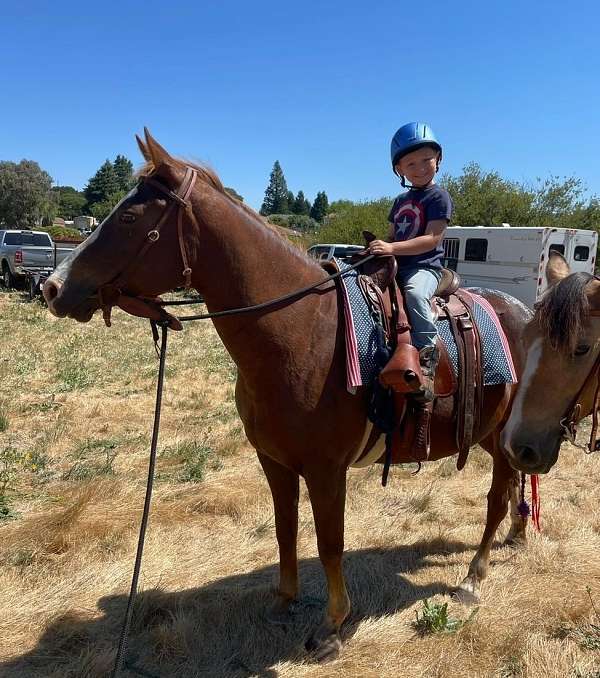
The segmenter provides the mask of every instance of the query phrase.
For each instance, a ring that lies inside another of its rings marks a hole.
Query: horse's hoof
[[[453,592],[453,596],[456,601],[466,606],[473,606],[480,603],[480,594],[477,586],[473,583],[471,579],[467,577]]]
[[[324,663],[332,661],[338,658],[342,645],[340,637],[337,632],[332,632],[323,638],[319,637],[318,630],[306,643],[305,648],[312,656],[315,661],[319,663]]]
[[[519,535],[514,535],[508,534],[503,544],[504,546],[508,546],[514,548],[524,548],[527,544],[527,540],[525,536]]]

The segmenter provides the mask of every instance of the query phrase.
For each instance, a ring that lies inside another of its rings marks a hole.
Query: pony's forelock
[[[590,273],[578,272],[565,277],[549,289],[535,307],[535,320],[553,348],[562,353],[573,355],[583,329],[589,318],[589,304],[585,289],[586,285],[594,278]]]

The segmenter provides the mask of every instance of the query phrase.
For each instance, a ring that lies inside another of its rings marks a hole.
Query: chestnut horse
[[[306,481],[314,516],[319,555],[327,576],[328,602],[325,617],[306,645],[319,661],[336,657],[341,647],[340,627],[351,609],[342,569],[347,469],[361,453],[372,427],[367,418],[367,395],[364,388],[353,394],[347,391],[343,312],[333,283],[329,282],[298,299],[256,312],[213,319],[217,332],[237,366],[236,404],[249,442],[254,446],[272,492],[280,559],[279,588],[272,615],[283,619],[298,593],[297,543],[299,476]],[[43,289],[52,314],[87,322],[98,309],[115,303],[124,306],[181,286],[186,278],[202,295],[210,312],[259,304],[323,280],[327,276],[317,263],[288,243],[249,208],[230,196],[210,170],[174,159],[146,132],[145,141],[137,140],[147,163],[139,182],[86,241],[53,274]],[[487,523],[481,544],[460,591],[475,597],[488,567],[491,544],[498,525],[507,513],[509,497],[517,501],[517,476],[499,450],[499,433],[506,419],[514,387],[503,385],[486,387],[480,429],[474,439],[493,455],[493,477],[488,499]],[[482,292],[497,311],[511,347],[518,375],[522,359],[518,339],[527,318],[526,308],[513,300],[494,293]],[[432,425],[432,460],[456,454],[452,396],[436,402]],[[522,537],[524,526],[514,510],[510,538]]]
[[[574,441],[576,425],[583,418],[594,412],[594,421],[589,447],[592,452],[596,446],[597,417],[600,377],[600,279],[588,273],[580,272],[571,274],[567,263],[561,254],[552,251],[546,271],[549,289],[537,305],[534,318],[526,327],[523,338],[526,360],[524,370],[511,413],[501,437],[503,447],[512,467],[530,474],[547,473],[556,462],[562,441],[566,438]],[[544,400],[543,408],[539,406],[539,392],[551,396]]]

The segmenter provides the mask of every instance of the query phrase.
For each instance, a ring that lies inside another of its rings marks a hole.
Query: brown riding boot
[[[439,361],[439,351],[436,346],[421,348],[419,355],[421,368],[424,379],[422,389],[413,398],[415,405],[415,426],[414,452],[416,460],[425,460],[429,458],[430,446],[430,422],[433,409],[435,372]]]

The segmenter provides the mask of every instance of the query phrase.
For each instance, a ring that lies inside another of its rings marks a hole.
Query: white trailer
[[[594,231],[579,229],[516,227],[503,225],[496,227],[472,227],[452,226],[448,228],[443,242],[445,254],[444,266],[458,271],[464,287],[482,287],[506,292],[532,307],[546,288],[545,269],[550,251],[555,250],[564,255],[572,271],[594,272],[598,234]]]

